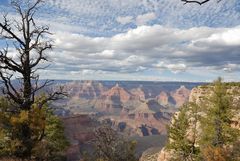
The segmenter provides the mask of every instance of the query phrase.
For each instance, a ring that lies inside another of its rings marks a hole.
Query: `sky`
[[[213,0],[201,6],[194,4],[185,4],[178,0],[46,0],[35,16],[36,22],[40,24],[48,25],[52,34],[50,37],[54,45],[53,50],[48,53],[48,57],[50,65],[48,68],[39,72],[42,79],[100,80],[132,80],[155,81],[177,81],[202,82],[215,80],[219,76],[223,77],[225,81],[240,81],[240,0],[223,0],[218,3],[217,0]],[[8,13],[9,17],[17,19],[17,14],[10,7],[8,0],[0,0],[0,14]],[[0,41],[0,48],[6,44],[2,41]],[[16,55],[13,49],[9,54]]]

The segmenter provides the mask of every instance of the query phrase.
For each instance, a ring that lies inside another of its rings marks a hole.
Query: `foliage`
[[[168,131],[168,143],[166,149],[169,150],[173,150],[175,154],[172,158],[172,160],[194,160],[198,159],[199,155],[199,149],[196,145],[196,126],[198,119],[197,111],[197,107],[195,104],[191,103],[182,106],[177,116],[175,115],[171,124],[167,127]],[[189,128],[191,126],[193,127],[191,132],[194,134],[191,136],[187,135],[190,133]],[[188,114],[189,111],[193,111],[190,113],[191,115]],[[193,117],[193,119],[192,120],[189,118]]]
[[[220,77],[218,80],[214,82],[214,88],[213,88],[211,96],[207,98],[205,98],[205,101],[202,106],[204,107],[204,113],[207,115],[202,117],[201,122],[203,132],[202,133],[201,140],[203,145],[209,146],[222,147],[223,145],[230,144],[237,140],[238,135],[240,131],[236,129],[231,127],[231,119],[232,121],[234,115],[233,112],[233,103],[232,105],[233,100],[232,96],[227,93],[227,89],[225,85],[225,84],[222,83]]]
[[[93,142],[94,146],[94,150],[93,154],[91,154],[85,153],[83,161],[135,161],[139,160],[135,157],[135,150],[136,142],[134,141],[129,141],[126,139],[116,131],[111,128],[110,126],[104,125],[95,130],[95,138]]]
[[[203,152],[204,160],[209,161],[226,161],[230,160],[230,158],[229,154],[227,150],[221,147],[208,146],[208,148],[207,146],[204,150],[203,148]]]
[[[231,160],[235,161],[239,161],[240,159],[240,140],[239,140],[235,142],[234,141],[233,148],[232,146],[231,150],[227,150],[231,153],[229,155],[231,156]]]
[[[51,81],[48,80],[39,82],[39,77],[38,70],[47,68],[42,65],[42,63],[48,60],[45,52],[53,48],[49,36],[49,27],[44,25],[38,25],[38,21],[35,21],[35,16],[39,8],[44,1],[40,0],[27,1],[21,0],[11,0],[11,8],[16,12],[16,16],[9,18],[7,14],[1,18],[0,27],[0,40],[6,42],[6,45],[0,49],[0,64],[1,92],[7,100],[2,100],[1,107],[1,127],[0,134],[1,138],[0,149],[0,154],[3,155],[7,154],[13,156],[23,159],[28,159],[28,160],[34,156],[34,149],[37,145],[46,141],[46,131],[48,120],[47,116],[49,112],[45,106],[47,102],[61,98],[64,94],[62,90],[46,93],[45,97],[37,98],[38,94],[45,87],[51,85]],[[14,58],[9,52],[9,47],[15,54]]]
[[[240,156],[239,145],[239,139],[240,134],[239,129],[232,127],[232,123],[234,116],[234,112],[236,112],[236,105],[239,106],[240,105],[233,100],[233,95],[239,94],[232,90],[230,90],[234,93],[230,93],[226,90],[229,89],[229,84],[222,83],[221,77],[212,84],[208,86],[211,86],[207,90],[209,89],[208,96],[202,97],[198,100],[198,104],[194,103],[189,103],[181,108],[178,116],[174,116],[172,123],[168,128],[168,132],[169,142],[167,146],[167,149],[174,152],[174,157],[171,158],[174,160],[195,160],[218,161],[235,161],[239,160]]]
[[[63,156],[63,152],[68,145],[68,141],[66,139],[64,135],[64,129],[62,125],[61,120],[56,116],[48,109],[46,105],[42,108],[38,108],[37,104],[33,104],[33,106],[30,111],[22,110],[14,114],[8,111],[11,106],[6,99],[2,98],[0,100],[0,105],[1,109],[0,114],[0,128],[1,126],[0,135],[0,157],[16,157],[21,158],[27,146],[31,145],[31,159],[44,160],[55,160],[55,159]],[[30,127],[31,137],[28,144],[24,143],[22,137],[24,137],[21,131],[25,126]]]

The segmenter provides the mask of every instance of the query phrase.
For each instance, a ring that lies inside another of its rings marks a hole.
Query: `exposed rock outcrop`
[[[168,91],[161,91],[159,95],[155,97],[157,98],[156,99],[161,105],[166,106],[172,106],[179,107],[183,105],[186,101],[188,101],[190,93],[190,90],[185,87],[186,86],[181,86],[181,87],[177,89],[174,91],[166,92]]]
[[[191,91],[184,86],[182,86],[174,92],[171,92],[171,95],[174,99],[176,103],[176,106],[179,107],[183,105],[187,100],[188,102],[189,96]]]
[[[140,100],[144,101],[145,99],[145,95],[144,91],[140,88],[133,88],[135,89],[131,89],[130,92],[132,94],[131,99],[134,100]]]
[[[103,93],[106,89],[101,83],[92,81],[72,81],[74,82],[70,82],[64,85],[64,89],[66,90],[71,98],[91,99],[93,99],[97,97]]]
[[[166,129],[165,127],[168,122],[169,122],[170,118],[171,117],[166,115],[171,115],[171,113],[165,114],[168,112],[165,112],[161,111],[162,106],[158,104],[158,108],[157,105],[151,105],[153,104],[148,101],[145,102],[138,102],[138,106],[136,107],[123,107],[120,116],[106,116],[101,119],[109,119],[109,121],[113,123],[111,124],[116,127],[121,127],[120,131],[128,133],[128,135],[135,135],[144,136],[155,135],[164,134],[166,133]]]
[[[169,103],[169,96],[166,92],[162,91],[156,98],[160,104],[161,103],[163,105],[168,105]]]
[[[96,102],[95,107],[96,108],[102,111],[113,112],[118,108],[118,109],[122,109],[124,103],[128,102],[130,100],[131,96],[131,94],[123,88],[117,84],[109,90],[103,93],[99,97]]]

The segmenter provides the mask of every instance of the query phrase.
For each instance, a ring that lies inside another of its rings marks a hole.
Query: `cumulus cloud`
[[[173,73],[177,73],[186,71],[187,67],[186,65],[182,63],[172,64],[166,64],[166,63],[162,61],[157,64],[153,66],[156,67],[160,69],[167,69],[173,72]]]
[[[167,70],[174,73],[185,72],[195,69],[216,70],[214,71],[222,70],[228,72],[236,71],[240,67],[236,64],[240,64],[240,56],[239,52],[240,46],[240,41],[237,40],[240,36],[240,27],[228,28],[219,28],[217,29],[205,27],[186,29],[180,29],[164,27],[159,25],[152,26],[141,26],[123,33],[110,37],[90,37],[79,34],[64,33],[60,32],[54,35],[56,50],[55,48],[54,61],[60,63],[59,65],[70,71],[98,71],[122,73],[137,73],[149,70]]]
[[[49,24],[53,32],[52,38],[54,42],[55,49],[50,54],[50,58],[53,63],[46,75],[50,73],[53,75],[70,73],[83,76],[93,75],[113,77],[114,73],[117,73],[125,78],[130,76],[143,78],[164,71],[171,72],[176,74],[188,73],[193,76],[198,71],[205,70],[214,74],[205,74],[211,76],[219,76],[215,73],[229,73],[233,74],[239,71],[240,57],[240,27],[235,25],[240,25],[240,13],[238,7],[240,1],[236,0],[226,3],[222,2],[217,4],[213,1],[199,8],[199,5],[184,5],[177,0],[162,0],[160,4],[158,0],[133,0],[129,1],[121,0],[87,0],[83,1],[67,0],[48,0],[46,6],[41,13],[36,22],[43,24]],[[0,4],[0,9],[7,7],[2,4]],[[151,74],[140,75],[145,72],[150,72]]]

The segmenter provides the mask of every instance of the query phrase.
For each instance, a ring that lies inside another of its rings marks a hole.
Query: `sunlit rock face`
[[[160,104],[161,103],[163,105],[168,105],[169,103],[169,96],[166,92],[162,91],[156,98]]]
[[[96,108],[101,111],[114,112],[116,108],[117,109],[122,109],[124,103],[125,103],[130,100],[131,94],[123,88],[116,84],[115,86],[105,92],[100,95],[96,102],[95,107]]]
[[[169,106],[179,107],[183,105],[186,101],[188,101],[191,90],[185,87],[186,86],[181,86],[181,87],[175,90],[169,92],[165,91],[161,91],[159,95],[157,96],[156,97],[156,98],[160,104],[162,104],[164,106],[171,105]]]
[[[103,93],[106,89],[100,82],[88,81],[72,81],[74,82],[70,82],[64,85],[64,90],[67,91],[69,96],[75,98],[93,99],[97,97]]]
[[[188,89],[184,86],[182,86],[174,92],[171,93],[171,95],[174,99],[176,103],[176,106],[179,107],[183,105],[189,98],[189,97],[191,90]]]
[[[140,88],[135,88],[130,90],[131,96],[131,100],[140,100],[144,101],[145,99],[145,95],[144,91]]]

